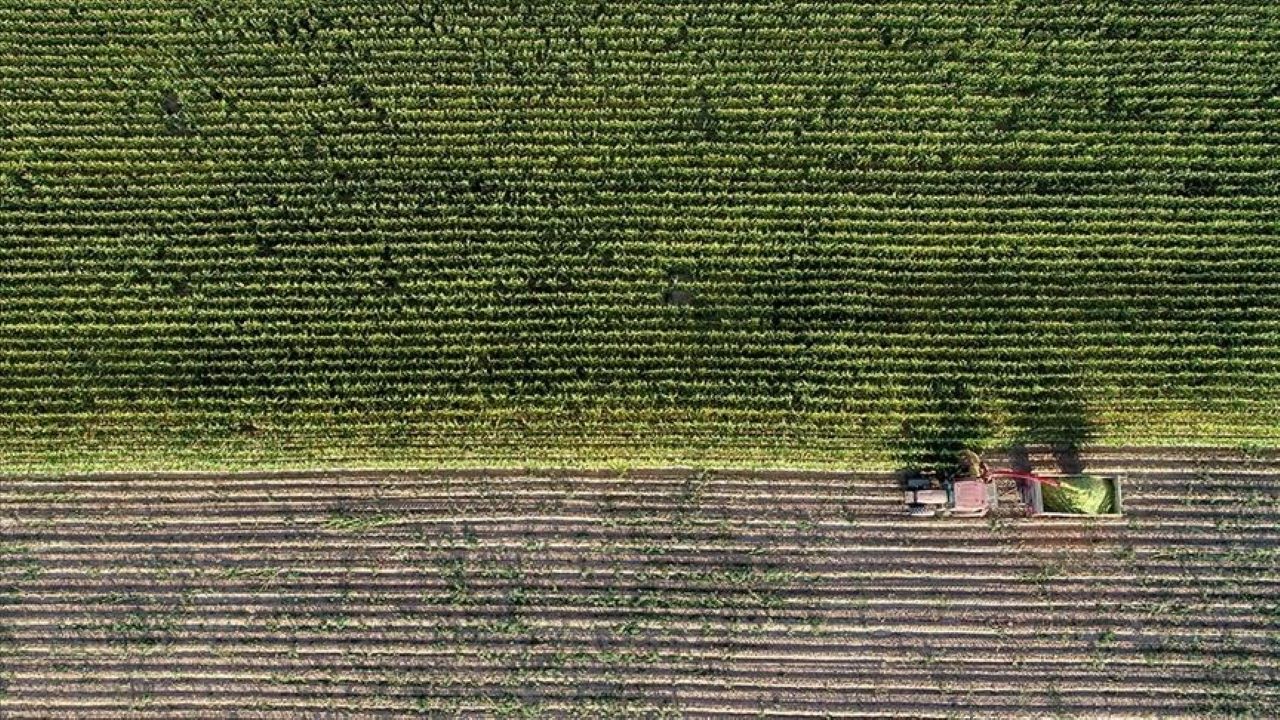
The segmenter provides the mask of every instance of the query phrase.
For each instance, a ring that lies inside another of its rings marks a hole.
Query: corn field
[[[1280,424],[1280,6],[1266,0],[1118,2],[736,2],[664,1],[314,2],[0,0],[0,469],[14,471],[146,467],[521,465],[708,462],[736,466],[884,466],[954,443],[1275,444]]]

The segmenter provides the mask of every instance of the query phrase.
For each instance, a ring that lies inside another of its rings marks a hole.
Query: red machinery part
[[[954,484],[954,506],[957,511],[979,511],[987,508],[989,504],[986,483],[976,480],[958,481]]]
[[[989,472],[988,476],[992,478],[1003,477],[1018,479],[1056,487],[1062,485],[1058,480],[1039,476],[1032,473],[1027,473],[1016,471],[1009,469],[1000,469]]]

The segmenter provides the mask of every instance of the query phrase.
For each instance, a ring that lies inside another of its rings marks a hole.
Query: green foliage
[[[935,469],[949,474],[960,469],[959,456],[961,451],[981,452],[988,443],[990,436],[990,423],[979,401],[962,382],[946,379],[936,379],[924,388],[924,394],[918,401],[920,407],[904,423],[900,439],[899,456],[901,464],[910,468]]]
[[[1275,243],[1280,89],[1271,3],[1216,0],[1187,13],[1180,3],[999,3],[567,2],[31,2],[0,0],[0,470],[158,466],[488,464],[873,464],[936,459],[961,444],[1128,442],[1276,443],[1280,438],[1280,244]]]
[[[360,533],[400,522],[400,517],[384,514],[356,514],[340,511],[332,514],[325,520],[324,526],[329,529],[342,532]]]

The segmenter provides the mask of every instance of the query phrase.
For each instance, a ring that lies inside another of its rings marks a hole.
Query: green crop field
[[[1052,443],[1276,445],[1280,440],[1280,6],[1271,0],[1143,2],[292,2],[0,0],[0,470],[347,465],[671,464],[885,467],[950,444]]]

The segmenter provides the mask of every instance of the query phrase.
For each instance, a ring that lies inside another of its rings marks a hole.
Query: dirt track
[[[653,471],[630,473],[299,473],[9,478],[0,483],[0,709],[2,717],[285,717],[490,715],[673,716],[781,715],[1275,717],[1280,707],[1280,459],[1183,450],[1096,452],[1086,459],[1090,470],[1127,469],[1126,519],[1107,521],[1029,521],[1007,506],[999,517],[975,521],[913,521],[900,516],[895,480],[887,474]]]

